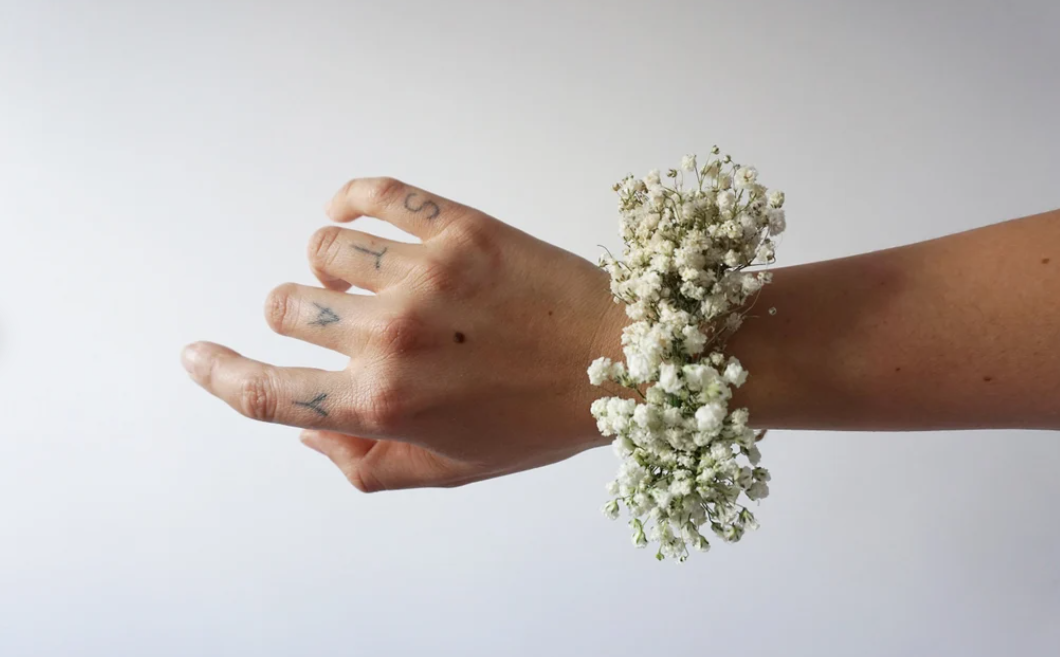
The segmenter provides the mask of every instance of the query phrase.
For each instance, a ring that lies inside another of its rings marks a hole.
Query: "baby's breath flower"
[[[777,235],[783,232],[786,228],[786,221],[784,209],[774,209],[768,216],[768,225],[771,235]]]
[[[726,382],[737,387],[742,386],[748,376],[746,371],[742,367],[739,362],[734,359],[727,366],[723,376]]]
[[[740,167],[736,172],[734,177],[735,183],[735,187],[738,189],[749,189],[754,185],[757,175],[757,170],[753,167]]]
[[[588,370],[589,379],[591,384],[595,386],[599,386],[610,378],[612,362],[609,358],[602,357],[593,361]]]
[[[769,472],[759,466],[761,455],[746,409],[728,410],[733,388],[743,385],[749,375],[737,360],[724,355],[725,341],[743,322],[742,306],[771,278],[768,272],[748,273],[740,270],[753,263],[773,263],[775,244],[772,238],[785,230],[784,195],[760,185],[755,167],[736,165],[715,146],[703,164],[692,154],[682,158],[679,167],[666,169],[675,189],[664,188],[658,169],[641,178],[629,174],[613,187],[619,198],[620,234],[624,242],[623,261],[604,255],[599,264],[609,273],[614,301],[624,303],[632,323],[622,331],[623,363],[599,357],[587,368],[592,385],[616,384],[636,390],[638,398],[606,397],[593,401],[590,410],[602,435],[613,437],[613,447],[621,462],[617,478],[606,487],[610,498],[603,512],[614,519],[624,504],[631,515],[632,541],[637,548],[658,542],[657,558],[687,559],[689,548],[705,551],[711,546],[703,534],[705,525],[728,542],[738,540],[758,523],[739,499],[760,500],[768,495]]]

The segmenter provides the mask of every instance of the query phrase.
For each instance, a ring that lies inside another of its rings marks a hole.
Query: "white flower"
[[[722,463],[726,462],[732,459],[733,453],[730,445],[723,443],[714,443],[710,449],[709,455],[715,462]]]
[[[662,274],[668,273],[671,264],[671,260],[667,255],[661,254],[657,254],[652,257],[650,266],[653,270]]]
[[[705,257],[700,248],[693,244],[687,244],[676,250],[675,255],[675,266],[679,268],[687,268],[697,270],[701,269],[705,263]]]
[[[666,508],[670,503],[673,497],[669,489],[653,488],[649,493],[659,507]]]
[[[720,428],[726,414],[726,410],[724,406],[718,403],[709,403],[702,406],[696,411],[695,416],[697,427],[700,431],[713,431]]]
[[[758,500],[765,499],[769,494],[769,488],[765,481],[760,480],[753,483],[746,491],[747,497],[752,500]]]
[[[747,274],[741,277],[740,281],[743,294],[750,295],[758,291],[764,283],[764,281],[760,276],[753,274]]]
[[[735,541],[757,524],[752,514],[740,507],[739,498],[759,499],[768,494],[769,471],[757,466],[761,457],[746,409],[728,410],[733,390],[744,383],[748,375],[737,360],[724,355],[725,337],[739,328],[743,315],[738,311],[761,286],[771,282],[769,273],[748,274],[741,271],[748,263],[774,261],[773,237],[784,229],[783,195],[759,184],[754,167],[739,167],[727,156],[702,164],[701,176],[684,177],[671,170],[675,190],[665,188],[657,170],[640,179],[628,175],[617,186],[624,260],[604,256],[600,262],[611,278],[611,291],[633,322],[621,332],[625,363],[598,358],[587,368],[591,384],[612,381],[643,394],[640,401],[622,397],[598,398],[589,407],[602,435],[613,437],[612,445],[621,462],[618,474],[607,488],[610,499],[603,512],[615,518],[624,502],[631,516],[632,541],[638,548],[657,541],[660,555],[684,560],[691,548],[706,550],[710,546],[700,529],[706,524],[726,540]],[[679,169],[692,173],[699,166],[693,155],[683,157]],[[722,338],[706,355],[708,335]]]
[[[748,461],[753,465],[757,466],[761,459],[761,453],[758,447],[752,444],[747,450]]]
[[[612,362],[609,358],[601,357],[592,362],[588,369],[588,373],[591,385],[599,386],[609,379],[611,375]]]
[[[666,196],[665,191],[661,186],[655,185],[657,186],[649,186],[648,195],[649,202],[653,208],[661,208],[664,202]]]
[[[732,240],[737,240],[741,238],[742,234],[742,228],[732,220],[726,220],[716,229],[722,236]],[[727,265],[732,267],[737,265]]]
[[[748,375],[739,362],[734,359],[729,362],[726,368],[723,377],[727,382],[738,387],[742,386],[746,380]]]
[[[627,354],[627,360],[630,377],[637,382],[646,382],[652,374],[654,364],[648,356],[640,352],[635,352],[631,354]]]
[[[641,299],[653,300],[659,298],[659,293],[662,287],[662,277],[658,271],[651,270],[631,281],[634,287],[634,293]]]
[[[663,405],[666,401],[665,392],[658,385],[649,387],[646,393],[646,402],[659,406]]]
[[[638,404],[633,414],[633,420],[638,426],[649,429],[657,427],[660,423],[660,415],[658,409],[647,404]]]
[[[746,490],[754,481],[752,468],[744,466],[746,467],[741,468],[737,476],[737,482],[740,487]]]
[[[638,527],[633,535],[632,539],[634,546],[638,548],[644,548],[647,544],[647,540],[642,528]]]
[[[696,355],[702,351],[706,343],[706,335],[695,326],[689,325],[682,330],[682,334],[684,338],[684,348],[686,353],[690,355]]]
[[[707,291],[701,286],[691,281],[687,281],[681,285],[680,290],[681,294],[689,298],[698,300],[703,298]]]
[[[691,494],[693,487],[693,482],[689,479],[676,479],[671,483],[669,493],[675,498],[682,498]]]
[[[757,530],[760,526],[752,514],[749,511],[745,510],[741,512],[740,518],[744,523],[744,527],[748,530],[752,531]]]
[[[768,224],[771,235],[777,235],[783,232],[786,228],[786,224],[785,211],[782,209],[774,209],[768,213],[769,220]]]
[[[678,369],[672,362],[667,362],[660,365],[659,386],[664,392],[671,394],[676,394],[681,390],[682,384],[678,375]]]
[[[757,170],[753,167],[741,167],[737,169],[734,178],[734,184],[737,189],[749,189],[754,185],[757,177]]]

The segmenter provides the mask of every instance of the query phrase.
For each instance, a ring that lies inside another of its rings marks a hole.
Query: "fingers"
[[[419,487],[449,487],[471,482],[483,477],[471,465],[458,462],[417,446],[401,442],[379,441],[328,431],[302,431],[301,440],[305,445],[327,456],[356,488],[363,492],[370,492]]]
[[[306,341],[352,357],[360,352],[368,337],[365,327],[371,324],[364,319],[375,314],[377,302],[372,296],[347,294],[313,287],[288,283],[275,288],[267,297],[264,309],[266,320],[271,328],[278,334]]]
[[[182,356],[182,360],[191,377],[201,386],[247,417],[257,420],[307,428],[333,429],[341,426],[347,429],[358,426],[358,419],[348,410],[351,406],[348,402],[350,383],[348,376],[342,373],[304,368],[280,368],[246,358],[231,350],[216,344],[202,342],[187,346]]]
[[[308,249],[308,258],[314,274],[327,288],[342,292],[352,286],[376,292],[398,283],[405,278],[424,249],[421,245],[403,243],[381,238],[362,232],[331,226],[319,230],[311,238]]]
[[[329,217],[335,222],[347,222],[363,216],[371,216],[388,222],[403,230],[424,240],[438,235],[449,226],[459,222],[478,222],[484,216],[469,208],[388,177],[372,178],[355,178],[344,185],[332,199],[326,211]]]

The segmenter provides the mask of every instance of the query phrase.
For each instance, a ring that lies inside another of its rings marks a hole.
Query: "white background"
[[[598,513],[615,458],[603,449],[552,467],[461,489],[361,495],[322,457],[298,444],[294,429],[251,423],[192,385],[177,361],[183,343],[209,338],[273,363],[340,367],[342,358],[270,333],[260,314],[264,295],[282,281],[311,282],[303,246],[324,220],[321,205],[348,176],[391,174],[476,207],[589,258],[617,242],[611,182],[719,144],[788,193],[790,231],[779,250],[781,263],[794,264],[907,243],[1060,206],[1060,6],[1055,2],[417,2],[1,2],[0,22],[0,655],[692,655],[1053,655],[1060,640],[1060,442],[1056,433],[1003,431],[920,434],[773,433],[762,449],[775,476],[759,534],[678,567],[630,547],[627,527]]]

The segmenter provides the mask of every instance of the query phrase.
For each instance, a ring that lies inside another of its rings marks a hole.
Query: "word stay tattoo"
[[[310,322],[310,325],[315,325],[323,327],[340,321],[340,318],[329,308],[315,302],[312,303],[318,310],[318,315],[314,320]]]
[[[321,416],[325,417],[328,416],[328,412],[321,407],[321,403],[328,397],[327,393],[321,393],[308,402],[296,401],[293,404],[297,406],[311,409]]]
[[[378,270],[381,268],[381,260],[383,256],[387,251],[389,247],[384,247],[381,251],[377,252],[357,245],[353,245],[353,248],[359,252],[371,255],[375,257],[375,269]]]
[[[417,192],[412,192],[405,197],[404,204],[405,208],[412,212],[417,213],[427,209],[429,213],[427,217],[428,220],[434,220],[440,213],[440,208],[434,201],[426,200],[415,207],[409,203],[413,198],[419,195]]]

